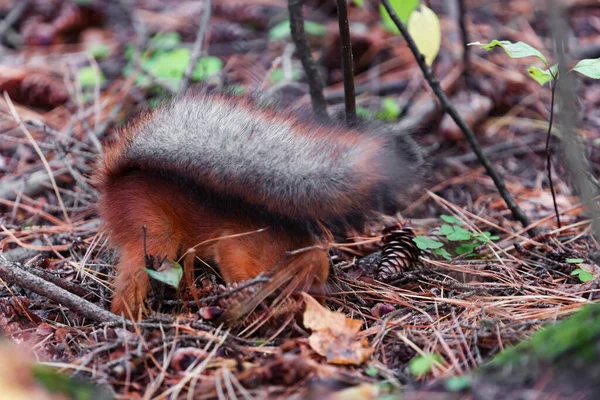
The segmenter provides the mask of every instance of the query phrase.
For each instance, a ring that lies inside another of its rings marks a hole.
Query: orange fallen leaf
[[[311,296],[302,292],[305,301],[306,307],[303,317],[304,326],[313,331],[309,339],[309,343],[312,349],[326,358],[329,363],[336,364],[342,364],[359,365],[366,361],[371,355],[374,349],[370,348],[366,339],[357,337],[363,321],[350,319],[341,313],[331,311],[322,306]]]

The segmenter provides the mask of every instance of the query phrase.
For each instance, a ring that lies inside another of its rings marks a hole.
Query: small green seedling
[[[157,78],[167,83],[176,89],[184,75],[191,57],[191,52],[188,48],[182,47],[180,35],[175,32],[166,32],[157,34],[151,39],[149,49],[145,55],[141,57],[140,62],[143,70],[136,77],[135,84],[140,87],[149,88],[153,87],[152,77]],[[201,81],[218,74],[223,69],[223,62],[218,57],[212,56],[204,56],[199,59],[192,72],[191,80],[196,81]],[[134,51],[133,47],[129,46],[125,51],[125,57],[130,59],[130,63],[125,66],[123,73],[127,76],[132,73],[133,67],[131,62],[131,57]]]
[[[484,43],[478,42],[468,43],[471,45],[479,46],[485,50],[489,51],[497,47],[502,48],[508,56],[515,59],[527,57],[536,57],[544,64],[545,69],[532,65],[527,68],[527,74],[542,86],[549,81],[558,79],[558,63],[550,66],[545,56],[539,50],[528,44],[520,41],[515,43],[505,40],[493,40],[489,43]],[[571,70],[580,73],[585,76],[595,79],[600,79],[600,58],[595,59],[585,59],[578,62]]]
[[[570,264],[574,264],[578,267],[573,271],[571,273],[572,276],[578,276],[581,282],[584,283],[593,280],[593,274],[582,267],[581,263],[584,263],[584,260],[580,258],[567,258],[565,261]]]
[[[409,361],[409,370],[412,375],[416,377],[420,377],[425,375],[429,373],[432,369],[435,364],[440,365],[443,361],[441,357],[437,354],[428,354],[424,355],[420,355],[415,357]]]
[[[401,107],[397,104],[397,100],[391,97],[387,97],[383,99],[381,104],[381,108],[373,112],[367,108],[361,106],[357,106],[356,109],[357,114],[360,118],[367,119],[377,118],[377,119],[388,122],[392,122],[397,121],[402,112]]]
[[[499,239],[499,237],[494,235],[487,231],[482,233],[472,232],[462,227],[462,222],[453,216],[447,215],[441,215],[440,218],[447,223],[440,226],[440,234],[446,238],[449,242],[458,242],[455,251],[456,255],[463,255],[472,253],[478,247],[482,245]],[[443,242],[424,236],[418,236],[413,239],[419,249],[426,250],[433,250],[434,254],[441,256],[446,259],[451,260],[452,256],[447,250],[443,248]]]

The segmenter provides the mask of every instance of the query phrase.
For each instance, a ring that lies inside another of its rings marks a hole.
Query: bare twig
[[[0,198],[7,200],[15,200],[19,192],[27,196],[34,196],[46,190],[47,190],[46,184],[51,184],[49,174],[46,170],[41,170],[32,173],[27,179],[24,178],[5,183],[3,182],[0,188]],[[63,168],[52,171],[52,176],[55,178],[69,173],[68,168]]]
[[[290,20],[290,24],[291,34],[295,44],[297,53],[302,63],[308,82],[313,112],[319,119],[326,120],[330,119],[327,113],[327,104],[323,94],[323,82],[321,78],[316,64],[312,56],[309,44],[306,38],[304,27],[304,21],[302,9],[305,0],[289,0],[288,5]]]
[[[344,79],[345,106],[346,114],[346,121],[349,125],[353,125],[356,121],[356,104],[354,82],[354,74],[352,49],[350,39],[347,4],[346,0],[336,0],[337,4],[341,49],[342,67]]]
[[[458,6],[459,17],[458,18],[463,46],[463,64],[464,68],[463,73],[466,80],[470,72],[470,46],[467,44],[471,42],[470,41],[468,31],[466,27],[467,10],[466,9],[465,0],[457,0]]]
[[[516,203],[507,189],[503,179],[493,166],[483,151],[475,135],[471,129],[460,116],[437,81],[430,68],[425,62],[424,56],[420,52],[411,36],[404,25],[400,20],[388,0],[382,0],[382,3],[405,39],[411,51],[415,57],[429,85],[438,98],[445,109],[462,131],[469,142],[478,159],[494,182],[500,194],[511,211],[514,218],[522,223],[525,228],[529,227],[530,223],[528,218]],[[536,227],[530,227],[528,231],[533,237],[539,233]]]
[[[202,52],[203,44],[206,32],[208,28],[209,22],[211,15],[211,6],[212,8],[211,0],[204,0],[204,4],[201,21],[200,21],[195,41],[191,53],[190,59],[187,66],[179,87],[179,93],[183,94],[186,90],[192,77],[193,71],[199,59]]]
[[[558,84],[558,77],[554,76],[554,75],[549,68],[550,74],[551,72],[553,78],[551,81],[552,88],[551,91],[551,98],[550,117],[546,140],[545,148],[546,158],[546,165],[548,176],[549,185],[553,201],[553,204],[556,217],[557,223],[558,228],[561,228],[561,224],[556,197],[555,189],[553,184],[552,175],[551,156],[550,145],[552,128],[553,124],[555,97],[556,88]]]
[[[0,278],[9,283],[18,285],[25,289],[32,291],[68,308],[70,310],[88,319],[99,322],[110,322],[121,323],[122,318],[110,312],[39,277],[22,269],[21,265],[7,260],[4,256],[0,255]]]
[[[8,30],[21,16],[25,10],[28,5],[29,0],[22,0],[19,2],[17,2],[16,6],[12,9],[0,23],[0,42],[3,42],[5,34]]]

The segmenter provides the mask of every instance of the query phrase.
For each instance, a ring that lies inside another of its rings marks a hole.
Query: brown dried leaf
[[[343,314],[337,312],[333,312],[320,305],[313,297],[303,292],[306,308],[303,321],[306,328],[312,329],[313,332],[309,338],[309,343],[312,349],[322,356],[326,357],[329,363],[340,364],[360,365],[368,359],[374,350],[368,346],[368,342],[365,338],[359,339],[358,336],[362,321],[350,319]]]

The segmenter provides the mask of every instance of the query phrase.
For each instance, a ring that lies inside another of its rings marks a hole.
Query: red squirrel
[[[114,285],[113,312],[127,315],[126,307],[134,314],[143,306],[150,288],[149,278],[144,269],[144,225],[146,229],[146,254],[176,259],[189,248],[195,247],[197,257],[203,261],[215,263],[225,282],[232,283],[250,279],[277,266],[285,269],[289,263],[313,268],[312,284],[323,286],[328,276],[327,232],[358,224],[379,213],[393,211],[399,193],[415,180],[419,159],[418,152],[410,139],[382,127],[368,129],[304,120],[289,112],[257,106],[252,100],[218,94],[195,93],[169,102],[141,116],[120,130],[118,141],[109,147],[100,162],[97,176],[100,198],[99,211],[120,258]],[[289,260],[284,256],[307,247]]]

